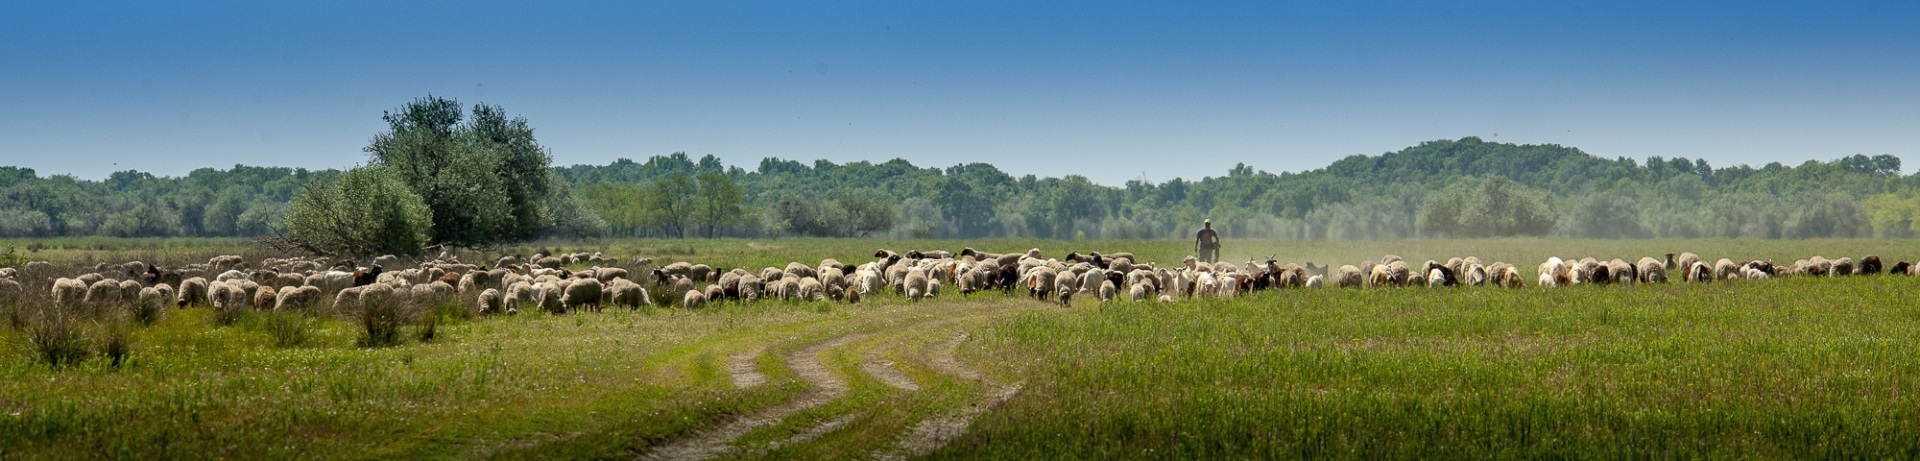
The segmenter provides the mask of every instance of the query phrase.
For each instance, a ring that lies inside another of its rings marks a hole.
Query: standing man
[[[1216,232],[1211,227],[1211,219],[1205,219],[1203,223],[1204,228],[1197,233],[1196,240],[1196,250],[1200,260],[1210,264],[1217,261],[1220,243]]]

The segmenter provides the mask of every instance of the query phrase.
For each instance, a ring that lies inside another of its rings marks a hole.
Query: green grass
[[[1920,385],[1920,295],[1912,278],[1801,279],[1707,286],[1580,287],[1554,290],[1337,290],[1270,292],[1242,299],[1165,305],[1114,305],[1068,312],[1027,312],[986,329],[974,356],[982,363],[1026,363],[1002,372],[1030,380],[1024,394],[985,419],[947,457],[1026,459],[1138,457],[1194,458],[1343,457],[1371,458],[1538,457],[1597,458],[1635,457],[1910,458],[1920,455],[1920,402],[1911,391]]]
[[[153,326],[132,326],[128,361],[115,368],[102,356],[56,369],[37,360],[22,328],[0,325],[0,458],[442,458],[623,459],[788,400],[807,388],[780,360],[787,353],[847,333],[867,336],[822,354],[821,361],[851,387],[846,397],[746,433],[723,458],[818,459],[863,458],[886,452],[918,423],[981,404],[996,384],[1022,383],[1018,395],[980,416],[961,437],[933,454],[937,458],[1621,458],[1625,457],[1920,458],[1920,344],[1920,278],[1888,277],[1507,290],[1489,288],[1279,291],[1232,299],[1139,304],[1080,301],[1071,310],[992,292],[912,304],[891,295],[858,305],[774,302],[724,303],[693,311],[670,308],[484,317],[442,316],[430,343],[412,336],[392,347],[357,347],[361,327],[350,318],[247,314],[231,326],[216,326],[209,308],[170,310]],[[1414,261],[1470,255],[1531,268],[1548,255],[1636,258],[1689,250],[1710,259],[1762,257],[1785,263],[1812,255],[1914,259],[1909,241],[1585,241],[1512,239],[1475,241],[1327,242],[1228,242],[1227,260],[1276,254],[1281,261],[1350,264],[1392,253]],[[1133,251],[1143,260],[1170,263],[1185,255],[1186,242],[904,241],[792,239],[545,242],[525,246],[752,268],[826,259],[867,261],[875,248],[1016,251],[1038,246],[1057,256],[1068,250]],[[68,263],[146,258],[149,242],[88,241],[104,250],[59,250]],[[750,389],[734,389],[724,367],[730,355],[766,346],[756,363],[769,382]],[[987,375],[984,383],[944,374],[930,357],[939,346],[965,332],[959,358]],[[921,388],[910,392],[890,387],[859,368],[869,356],[890,361]],[[221,253],[256,254],[243,247],[203,246],[169,256],[186,262]],[[851,423],[802,443],[767,447],[841,418]]]

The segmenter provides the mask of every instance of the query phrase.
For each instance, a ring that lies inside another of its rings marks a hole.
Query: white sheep
[[[501,291],[497,289],[489,288],[481,292],[478,296],[476,301],[479,315],[493,314],[505,312],[505,300]]]
[[[308,307],[321,300],[322,292],[318,287],[308,286],[285,286],[280,288],[276,298],[276,304],[272,307],[276,310]]]
[[[193,277],[181,281],[176,294],[176,305],[182,307],[209,302],[208,293],[209,288],[208,283],[204,278]]]
[[[87,289],[84,295],[84,303],[92,306],[101,307],[112,305],[120,302],[122,294],[119,281],[111,279],[104,279],[92,283]]]
[[[924,298],[931,289],[929,286],[931,279],[927,279],[927,271],[919,267],[915,267],[906,271],[906,279],[902,280],[906,286],[906,299],[909,302],[918,302],[919,298]]]
[[[617,279],[607,285],[606,294],[607,303],[618,306],[639,307],[645,305],[651,305],[651,301],[645,289],[637,283],[624,279]]]
[[[1342,265],[1335,274],[1335,286],[1341,288],[1360,288],[1363,286],[1364,278],[1360,269],[1352,265]]]

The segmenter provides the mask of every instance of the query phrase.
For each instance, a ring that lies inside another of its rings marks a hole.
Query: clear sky
[[[1272,172],[1314,169],[1351,154],[1377,155],[1429,140],[1476,136],[1499,142],[1563,144],[1602,156],[1703,158],[1718,166],[1884,154],[1900,155],[1912,172],[1920,139],[1920,2],[1301,2],[843,1],[533,2],[49,2],[0,2],[0,163],[94,179],[128,168],[176,177],[196,168],[249,164],[341,169],[366,161],[361,149],[383,126],[380,113],[427,93],[502,106],[529,121],[559,166],[683,152],[753,169],[762,157],[839,162],[904,158],[924,167],[988,161],[1015,175],[1085,175],[1103,184],[1222,175],[1237,162]]]

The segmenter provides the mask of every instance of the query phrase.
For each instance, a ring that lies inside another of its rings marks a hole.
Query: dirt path
[[[750,351],[730,356],[727,368],[735,388],[746,389],[766,383],[767,377],[757,369],[756,359],[764,352],[765,347],[761,346]]]
[[[865,336],[865,334],[848,334],[810,345],[787,355],[784,362],[802,380],[810,384],[810,388],[792,400],[756,413],[733,419],[716,427],[658,447],[639,457],[643,460],[684,461],[709,459],[726,451],[731,443],[752,430],[773,425],[797,412],[823,405],[843,396],[849,391],[846,383],[831,373],[819,360],[818,356],[827,350],[842,346]]]
[[[983,401],[919,423],[900,439],[892,449],[877,456],[876,459],[889,460],[905,459],[923,456],[941,448],[964,433],[974,419],[1016,395],[1021,388],[1020,384],[990,384],[991,390]],[[967,333],[961,333],[951,340],[933,355],[934,366],[949,374],[976,381],[984,381],[981,373],[957,359],[954,352],[967,338]]]
[[[920,391],[920,386],[900,371],[893,362],[870,356],[865,358],[861,366],[864,371],[890,386],[905,391]]]

